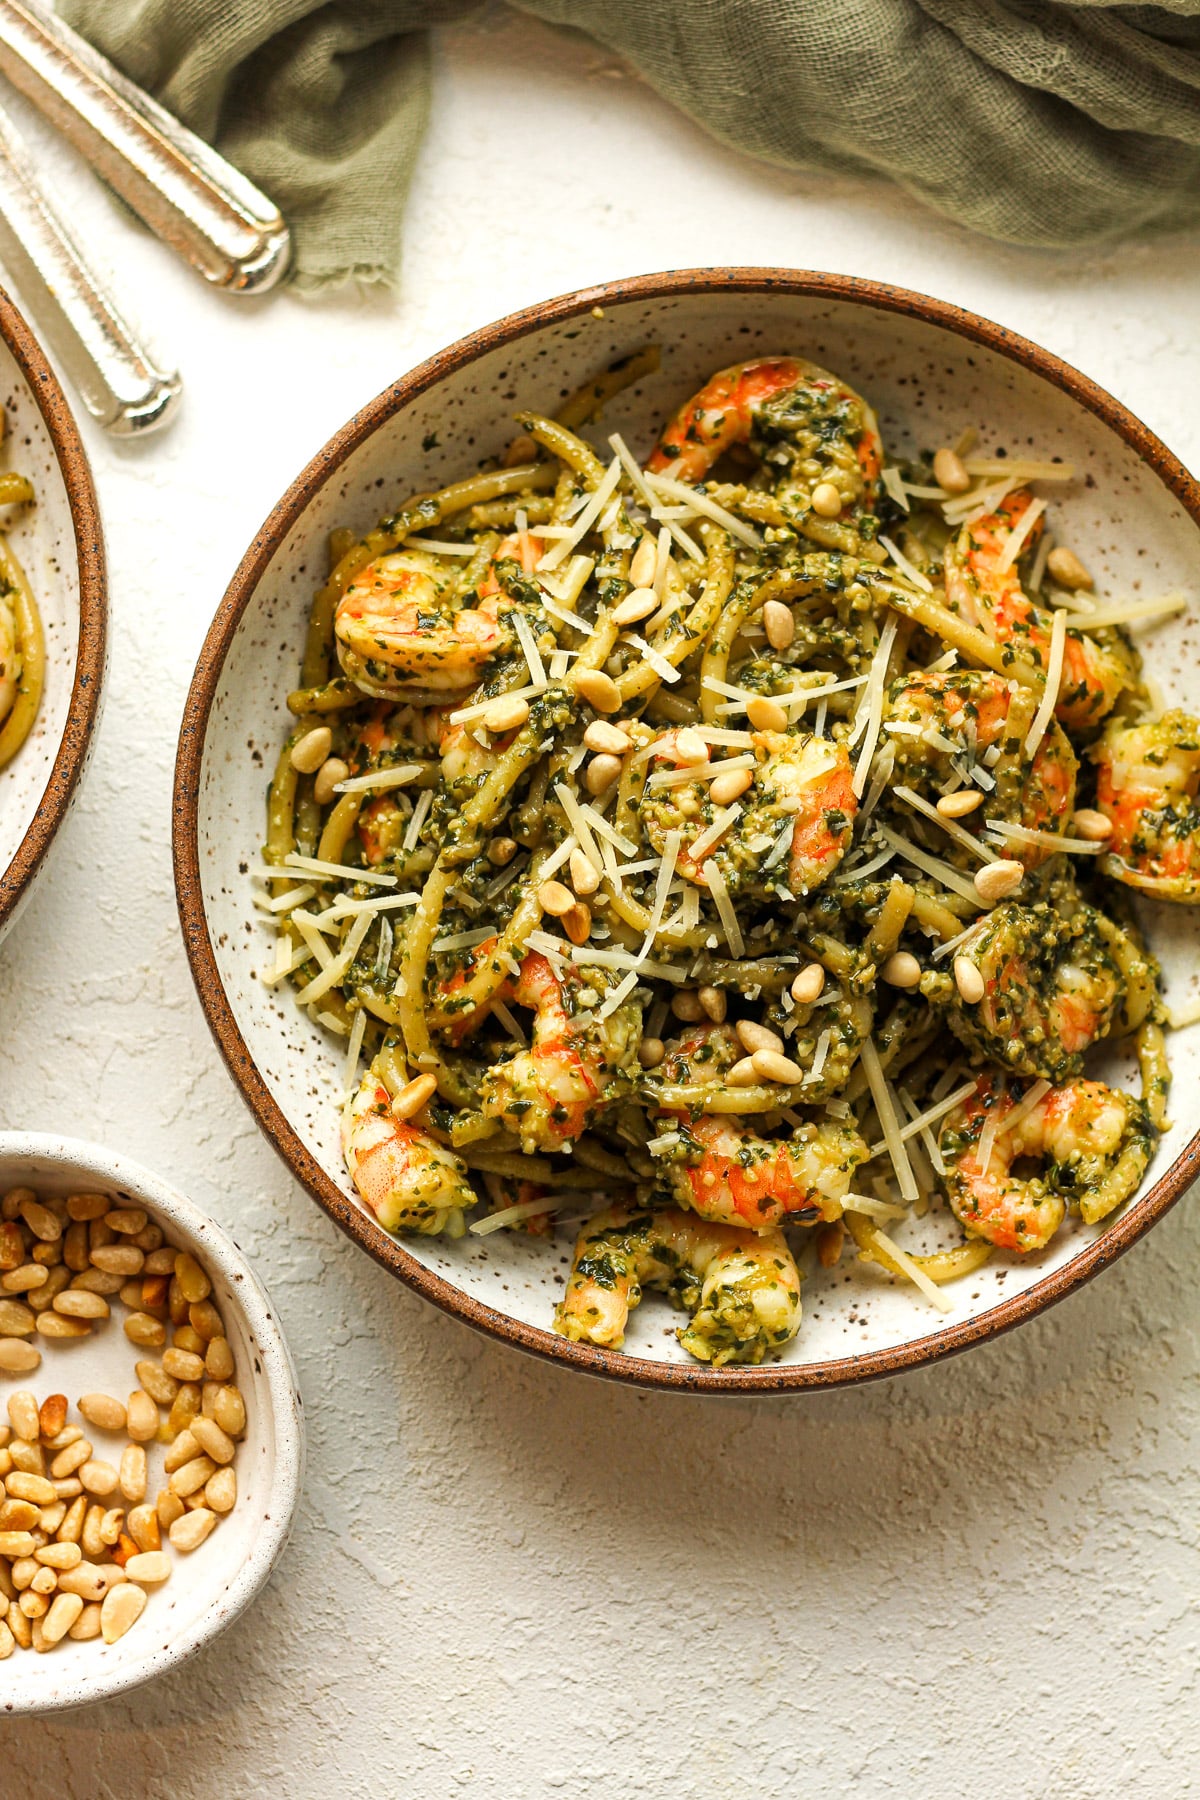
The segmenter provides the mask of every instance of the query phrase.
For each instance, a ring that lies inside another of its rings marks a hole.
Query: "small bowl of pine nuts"
[[[238,1616],[264,1583],[287,1540],[302,1481],[304,1443],[301,1404],[289,1355],[269,1302],[241,1251],[209,1218],[149,1171],[99,1146],[50,1135],[0,1131],[0,1692],[0,1714],[49,1711],[88,1703],[135,1686],[186,1658]]]

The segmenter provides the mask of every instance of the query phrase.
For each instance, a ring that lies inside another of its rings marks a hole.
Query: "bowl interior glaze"
[[[1200,550],[1196,486],[1163,447],[1111,398],[1043,351],[945,303],[840,278],[753,271],[700,271],[638,280],[569,297],[482,331],[416,370],[356,417],[299,479],[252,546],[215,621],[197,671],[181,737],[176,806],[176,856],[182,918],[201,997],[230,1066],[265,1129],[316,1197],[372,1254],[437,1303],[524,1347],[598,1373],[646,1382],[726,1391],[833,1384],[909,1367],[1009,1326],[1063,1295],[1134,1240],[1192,1178],[1200,1032],[1174,1038],[1175,1116],[1140,1196],[1103,1229],[1069,1223],[1045,1253],[1020,1263],[1002,1258],[949,1289],[954,1310],[946,1319],[913,1292],[846,1258],[835,1272],[813,1271],[805,1282],[805,1324],[779,1364],[713,1372],[692,1363],[674,1340],[678,1317],[652,1297],[632,1316],[625,1355],[566,1345],[547,1330],[569,1259],[571,1230],[560,1230],[553,1247],[513,1234],[455,1242],[389,1239],[351,1196],[337,1142],[342,1046],[259,980],[273,941],[254,913],[247,869],[259,860],[265,785],[289,721],[283,698],[295,681],[311,591],[326,571],[326,536],[335,525],[364,529],[408,495],[458,478],[507,444],[516,407],[551,411],[584,378],[650,341],[662,346],[660,370],[610,403],[603,424],[645,455],[659,421],[718,367],[761,353],[796,352],[840,372],[871,399],[892,453],[928,451],[974,427],[986,452],[1060,457],[1076,465],[1077,478],[1050,499],[1054,528],[1091,566],[1103,593],[1137,599],[1178,587],[1195,599]],[[1146,909],[1174,1003],[1194,997],[1200,918],[1190,908]],[[1145,660],[1169,700],[1186,703],[1198,661],[1192,611],[1144,638]],[[906,1244],[923,1249],[956,1238],[940,1208]],[[1095,1071],[1137,1089],[1133,1056],[1120,1046]]]

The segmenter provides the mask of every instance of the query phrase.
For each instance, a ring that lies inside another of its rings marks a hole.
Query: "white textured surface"
[[[1159,244],[1071,262],[987,246],[908,208],[890,191],[783,175],[721,151],[577,39],[503,22],[454,33],[442,47],[435,125],[414,200],[403,296],[305,307],[287,297],[250,306],[209,296],[72,177],[83,215],[181,364],[189,389],[186,416],[162,442],[123,452],[90,433],[113,567],[113,657],[108,707],[88,785],[37,900],[0,951],[0,1115],[7,1124],[94,1136],[143,1159],[235,1228],[270,1288],[296,1357],[311,1427],[308,1485],[295,1541],[253,1612],[179,1676],[63,1721],[0,1725],[0,1747],[29,1797],[399,1796],[774,1795],[1154,1797],[1184,1795],[1200,1775],[1194,1724],[1197,1458],[1200,1359],[1189,1265],[1200,1249],[1189,1201],[1085,1293],[1005,1340],[922,1375],[867,1390],[788,1401],[690,1402],[602,1387],[516,1357],[424,1307],[357,1253],[287,1179],[235,1094],[204,1029],[179,943],[169,873],[169,800],[176,722],[197,647],[233,564],[285,482],[355,406],[432,348],[512,307],[589,280],[700,261],[779,262],[881,276],[972,305],[1061,352],[1125,399],[1193,465],[1200,464],[1200,246]]]

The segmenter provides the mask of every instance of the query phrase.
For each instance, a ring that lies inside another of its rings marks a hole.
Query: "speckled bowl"
[[[257,977],[271,953],[269,936],[255,917],[246,869],[259,858],[266,779],[289,723],[283,696],[295,680],[311,590],[324,572],[327,534],[337,524],[363,529],[405,495],[455,479],[509,441],[511,412],[523,403],[548,412],[587,375],[652,340],[663,347],[660,371],[614,400],[603,422],[644,454],[661,419],[714,369],[758,352],[798,352],[843,373],[877,405],[886,442],[899,454],[933,448],[976,426],[986,448],[1064,456],[1079,467],[1079,479],[1052,500],[1055,522],[1109,590],[1146,595],[1177,587],[1194,594],[1200,563],[1200,488],[1164,446],[1121,404],[1060,360],[991,322],[925,296],[837,276],[754,269],[659,274],[568,295],[489,326],[418,367],[355,416],[297,478],[248,549],[203,646],[184,717],[177,766],[174,849],[181,920],[201,1000],[228,1065],[263,1129],[322,1206],[364,1248],[417,1291],[491,1335],[574,1368],[649,1385],[718,1392],[788,1390],[843,1383],[911,1368],[1011,1327],[1067,1294],[1132,1244],[1180,1195],[1200,1167],[1196,1101],[1200,1032],[1175,1039],[1175,1116],[1140,1195],[1101,1229],[1068,1224],[1044,1254],[1019,1262],[1002,1257],[948,1290],[954,1311],[943,1318],[912,1290],[850,1260],[805,1281],[805,1324],[779,1363],[714,1371],[690,1361],[674,1339],[678,1316],[651,1298],[633,1315],[624,1353],[568,1344],[548,1330],[569,1258],[570,1232],[561,1230],[553,1248],[515,1234],[452,1242],[389,1239],[352,1195],[339,1154],[337,1105],[342,1049]],[[1200,909],[1159,907],[1150,922],[1174,1001],[1189,999],[1200,957]],[[1146,662],[1172,701],[1194,700],[1195,626],[1187,616],[1145,637]],[[925,1249],[952,1237],[941,1208],[906,1243]],[[1121,1047],[1098,1070],[1137,1089],[1131,1056]]]
[[[105,1191],[146,1209],[172,1242],[192,1251],[208,1272],[236,1362],[235,1379],[246,1401],[247,1427],[235,1461],[239,1492],[235,1507],[197,1550],[185,1556],[171,1552],[174,1567],[167,1583],[151,1592],[141,1619],[116,1643],[64,1641],[48,1654],[18,1649],[0,1668],[0,1714],[54,1711],[90,1703],[137,1686],[182,1662],[236,1619],[264,1585],[287,1542],[303,1478],[304,1436],[301,1400],[288,1350],[268,1297],[235,1241],[196,1206],[143,1166],[98,1145],[48,1134],[0,1132],[0,1193],[25,1184],[44,1194]],[[70,1423],[81,1424],[73,1409],[80,1394],[99,1391],[125,1398],[138,1384],[133,1362],[143,1353],[126,1339],[119,1323],[125,1310],[117,1305],[110,1320],[87,1341],[33,1340],[44,1355],[41,1367],[29,1375],[0,1375],[0,1419],[7,1423],[5,1404],[10,1393],[25,1388],[41,1399],[54,1392],[66,1393],[71,1404]],[[125,1439],[87,1427],[100,1457],[115,1461]],[[152,1474],[149,1497],[156,1491],[154,1446],[150,1446]]]
[[[36,504],[13,509],[4,526],[38,600],[46,635],[46,680],[40,708],[29,737],[13,760],[0,771],[0,940],[30,893],[83,775],[99,713],[106,652],[106,580],[103,538],[88,459],[65,396],[47,360],[11,299],[0,289],[0,400],[8,432],[0,451],[0,467],[27,474],[36,486]]]

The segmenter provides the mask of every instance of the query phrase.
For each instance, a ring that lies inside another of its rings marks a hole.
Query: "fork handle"
[[[238,293],[259,293],[273,286],[285,272],[290,256],[290,234],[277,208],[258,188],[123,74],[38,0],[0,0],[0,70],[90,163],[151,230],[213,285]]]

